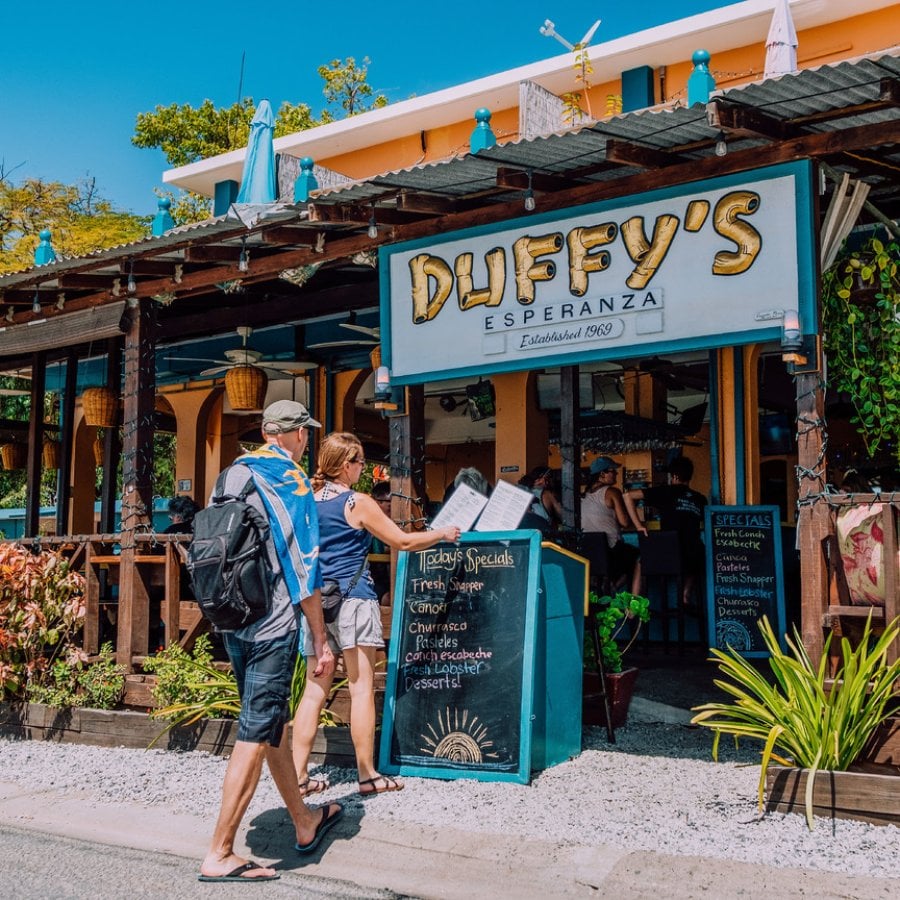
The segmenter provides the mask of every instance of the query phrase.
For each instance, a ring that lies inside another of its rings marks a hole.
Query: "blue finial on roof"
[[[307,156],[300,159],[299,163],[301,171],[295,181],[294,190],[294,203],[305,202],[309,200],[310,193],[319,187],[317,180],[313,172],[314,163],[313,159]]]
[[[175,227],[175,223],[170,213],[171,201],[169,198],[158,198],[158,210],[152,222],[152,236],[160,236],[169,230]]]
[[[688,78],[687,87],[687,103],[689,107],[699,103],[704,105],[708,102],[710,93],[716,89],[715,81],[709,71],[709,64],[711,57],[709,52],[703,49],[695,51],[692,55],[693,70]]]
[[[51,231],[48,229],[43,229],[39,234],[40,241],[34,252],[34,265],[44,265],[56,261],[56,255],[51,243]]]
[[[474,114],[476,125],[470,138],[470,149],[472,153],[476,153],[480,150],[492,148],[496,143],[496,138],[490,126],[491,113],[489,109],[483,107],[476,110]]]

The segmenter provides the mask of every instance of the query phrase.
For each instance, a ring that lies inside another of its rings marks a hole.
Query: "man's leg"
[[[234,853],[234,842],[238,828],[256,789],[260,776],[266,745],[237,740],[227,766],[223,787],[221,807],[210,848],[200,867],[201,874],[209,876],[219,876],[227,874],[247,861]],[[252,870],[245,877],[250,878],[277,874],[271,869],[261,868]]]

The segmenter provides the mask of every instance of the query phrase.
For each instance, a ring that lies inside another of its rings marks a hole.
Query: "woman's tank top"
[[[346,507],[354,491],[346,491],[334,497],[315,501],[319,518],[320,536],[319,559],[323,579],[340,583],[341,591],[345,592],[368,554],[372,538],[366,530],[353,528],[347,521],[345,514]],[[367,567],[347,595],[363,599],[378,599]]]

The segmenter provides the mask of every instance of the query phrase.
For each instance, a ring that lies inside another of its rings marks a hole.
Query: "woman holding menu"
[[[320,448],[318,469],[312,480],[320,529],[319,557],[323,582],[323,605],[331,607],[326,610],[326,631],[332,651],[343,653],[351,700],[350,725],[358,769],[359,794],[366,796],[403,788],[401,781],[378,773],[374,766],[375,705],[374,700],[374,671],[376,651],[384,646],[378,598],[366,563],[373,534],[385,544],[399,550],[425,550],[443,541],[457,541],[461,531],[455,526],[414,533],[403,532],[381,509],[372,496],[352,490],[366,466],[362,444],[353,434],[340,432],[327,435]],[[318,666],[311,639],[304,638],[303,654],[307,657],[307,683],[293,723],[293,757],[303,795],[324,791],[329,785],[324,777],[309,777],[308,762],[321,713],[331,688],[333,675],[316,677],[312,674]]]

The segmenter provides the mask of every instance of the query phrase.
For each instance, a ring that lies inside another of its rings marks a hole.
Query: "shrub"
[[[888,624],[878,641],[871,637],[871,619],[867,619],[864,632],[855,650],[846,638],[841,639],[841,663],[830,689],[826,684],[830,634],[817,667],[812,663],[795,628],[793,640],[787,637],[788,653],[782,651],[766,616],[758,624],[770,656],[769,663],[775,682],[771,684],[734,650],[712,650],[722,672],[732,681],[716,680],[716,685],[736,699],[733,703],[710,703],[694,708],[698,714],[691,721],[714,730],[713,757],[717,756],[718,743],[722,733],[759,740],[763,744],[759,790],[760,810],[763,806],[766,770],[770,760],[811,770],[807,781],[806,808],[808,826],[812,829],[812,791],[817,770],[844,771],[856,761],[871,736],[892,710],[894,682],[900,677],[900,660],[887,663],[887,650],[900,632],[900,618]]]
[[[0,548],[0,697],[25,698],[27,687],[43,685],[48,670],[65,650],[84,621],[84,577],[69,568],[68,561],[59,553],[44,550],[36,553],[18,544],[2,544]]]
[[[58,708],[85,707],[97,709],[112,709],[120,702],[124,691],[126,669],[122,666],[116,665],[111,643],[105,642],[96,661],[90,662],[82,650],[72,647],[67,648],[65,658],[57,658],[50,667],[44,683],[29,685],[28,696],[30,700]]]
[[[623,668],[623,657],[639,635],[641,624],[649,622],[649,599],[623,590],[613,595],[599,596],[592,591],[589,595],[589,616],[595,620],[601,655],[605,673],[620,673]],[[618,639],[627,620],[636,623],[624,648],[619,648]],[[595,652],[590,635],[585,635],[585,663],[595,658]]]

